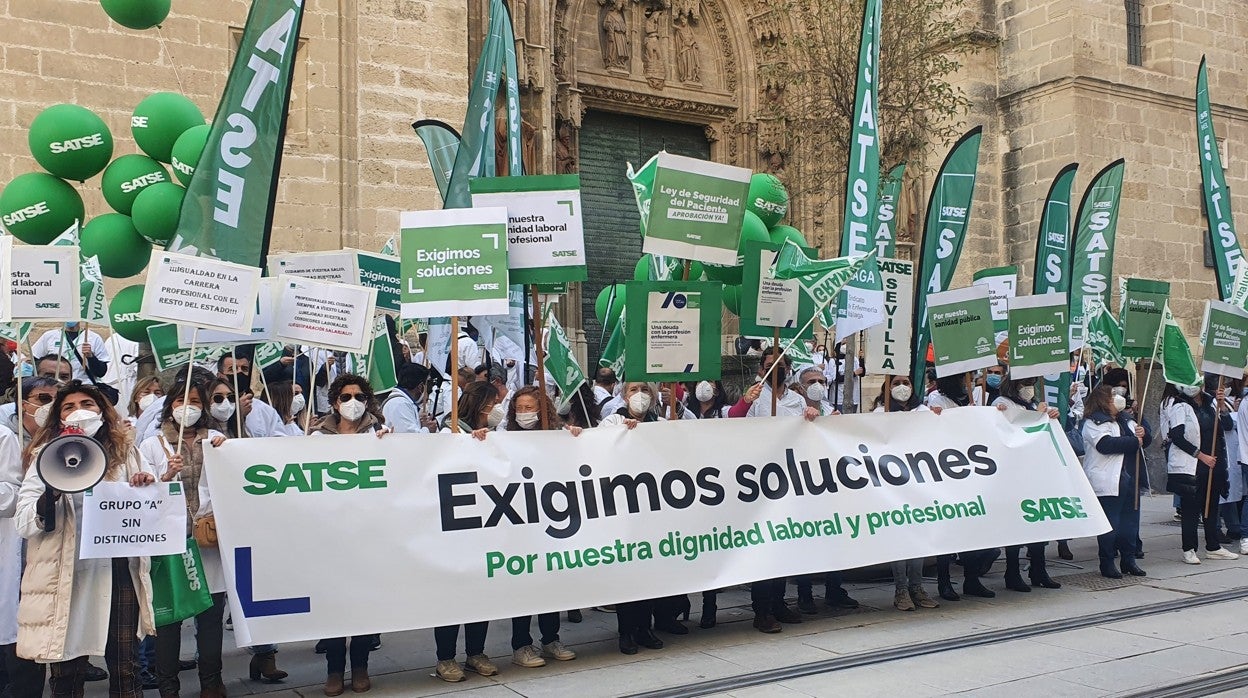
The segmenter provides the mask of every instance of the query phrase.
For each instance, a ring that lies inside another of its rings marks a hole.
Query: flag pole
[[[192,380],[192,371],[197,343],[198,327],[194,327],[192,335],[192,340],[188,359],[183,400],[183,405],[186,406],[189,402],[189,396]],[[185,420],[179,420],[179,436],[176,448],[176,454],[180,456],[184,440],[185,424]]]
[[[1139,419],[1139,424],[1143,425],[1145,400],[1147,396],[1149,383],[1151,378],[1162,334],[1164,330],[1164,315],[1163,320],[1159,325],[1159,329],[1155,336],[1154,344],[1149,359],[1149,369],[1144,386],[1144,391],[1139,397],[1137,415]],[[1140,473],[1141,463],[1145,457],[1142,444],[1139,444],[1138,455],[1135,466],[1135,510],[1140,511]]]
[[[545,342],[543,324],[544,310],[541,305],[537,284],[530,285],[533,308],[534,345],[536,354],[537,366],[536,371],[537,385],[544,395],[545,392],[545,350],[544,346]],[[549,429],[549,418],[546,407],[546,401],[539,401],[540,424],[543,431]]]
[[[458,414],[458,400],[459,396],[458,377],[458,349],[459,315],[451,315],[451,339],[449,375],[451,404],[450,425],[451,433],[459,433]]]
[[[1206,520],[1211,516],[1210,512],[1214,474],[1216,468],[1217,450],[1217,441],[1220,431],[1220,410],[1219,399],[1216,393],[1222,391],[1224,386],[1224,376],[1219,375],[1218,379],[1217,388],[1214,397],[1214,410],[1215,414],[1214,435],[1211,451],[1211,456],[1215,462],[1213,466],[1208,466],[1209,472],[1207,479],[1207,483],[1204,510],[1204,516]]]
[[[676,382],[672,382],[670,386],[670,392],[669,421],[675,421],[677,418]],[[688,282],[691,274],[691,260],[686,258],[683,262],[682,280]],[[775,409],[773,405],[773,417],[775,413]]]
[[[771,416],[776,416],[778,407],[778,372],[770,371],[771,383]],[[773,350],[780,345],[780,330],[778,326],[773,330]],[[771,368],[774,369],[777,364],[784,356],[784,351],[777,355],[776,354]]]

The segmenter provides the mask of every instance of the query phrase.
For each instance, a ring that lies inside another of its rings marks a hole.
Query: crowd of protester
[[[196,661],[181,660],[182,622],[155,627],[148,558],[76,561],[82,497],[47,487],[32,465],[42,448],[69,426],[98,441],[109,458],[105,478],[143,487],[180,478],[188,497],[188,530],[211,509],[207,487],[201,488],[204,452],[230,439],[433,432],[456,430],[484,441],[494,431],[633,429],[668,419],[759,418],[775,414],[817,420],[851,411],[939,413],[972,405],[991,405],[1004,412],[1039,411],[1058,421],[1082,452],[1084,470],[1113,529],[1097,539],[1100,571],[1105,577],[1143,576],[1138,494],[1150,489],[1142,451],[1157,437],[1166,444],[1167,481],[1182,528],[1182,560],[1200,565],[1198,533],[1203,525],[1206,561],[1235,559],[1226,542],[1247,553],[1241,522],[1245,503],[1245,433],[1236,428],[1248,406],[1241,381],[1206,380],[1204,388],[1168,385],[1162,402],[1152,410],[1157,426],[1137,413],[1127,371],[1114,368],[1085,383],[1077,373],[1067,415],[1040,401],[1035,379],[1012,379],[1006,365],[992,367],[982,376],[929,374],[921,387],[904,375],[881,376],[863,398],[868,381],[857,362],[846,360],[845,347],[806,346],[811,359],[798,366],[775,347],[747,346],[745,353],[759,357],[756,379],[739,394],[719,380],[668,386],[618,380],[611,368],[600,368],[574,398],[555,405],[553,385],[535,386],[516,357],[493,359],[469,328],[461,335],[457,373],[430,364],[403,339],[394,337],[397,388],[377,396],[366,378],[348,372],[345,357],[293,346],[264,371],[254,370],[246,346],[208,365],[138,378],[137,347],[110,347],[96,334],[72,324],[39,337],[26,356],[11,342],[2,354],[21,382],[8,384],[8,403],[0,407],[0,634],[4,660],[0,689],[17,698],[42,695],[81,696],[85,681],[107,680],[111,696],[141,696],[144,689],[180,695],[180,672],[196,669],[200,696],[226,696],[221,659],[227,607],[219,550],[201,550],[212,604],[194,617]],[[1015,593],[1062,587],[1046,571],[1047,540],[996,550],[974,550],[936,557],[936,597],[924,588],[924,559],[897,560],[891,566],[898,611],[934,608],[963,596],[994,597],[982,579],[998,558],[1005,555],[1004,588]],[[759,580],[749,584],[755,629],[772,634],[819,611],[813,588],[822,583],[824,605],[842,610],[858,607],[835,570],[797,577]],[[600,609],[616,613],[621,653],[662,649],[665,635],[687,635],[691,605],[688,595],[624,602]],[[369,654],[382,644],[378,635],[321,639],[316,648],[326,659],[325,695],[370,691]],[[435,628],[436,676],[450,683],[464,680],[466,670],[490,677],[500,669],[484,652],[488,622],[464,624],[464,663],[458,662],[460,625]],[[512,618],[512,664],[529,669],[577,657],[560,639],[561,612],[538,615],[535,643],[532,616]],[[288,676],[277,667],[277,646],[251,647],[250,679],[275,684]],[[719,589],[701,591],[700,628],[715,628]],[[453,379],[460,393],[453,421],[449,384]],[[1205,512],[1205,492],[1211,481],[1216,505]],[[790,582],[798,586],[796,608],[785,597]],[[581,609],[566,611],[568,622],[581,622]],[[954,566],[962,567],[960,589],[950,575]],[[1070,559],[1069,547],[1060,540],[1059,556]],[[90,664],[89,657],[104,657],[105,668]],[[1029,578],[1021,576],[1025,548]]]

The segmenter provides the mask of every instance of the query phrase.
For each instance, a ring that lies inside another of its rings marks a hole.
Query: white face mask
[[[1125,396],[1119,395],[1114,395],[1112,399],[1113,405],[1116,411],[1120,412],[1126,409],[1127,404]]]
[[[353,422],[362,418],[366,411],[366,407],[365,403],[355,399],[352,399],[345,403],[338,403],[338,409],[339,413],[345,420]]]
[[[652,398],[648,393],[638,392],[631,395],[628,399],[628,406],[631,413],[636,416],[642,416],[649,410],[652,404]]]
[[[63,423],[65,427],[70,427],[78,429],[85,435],[90,437],[95,435],[103,425],[103,421],[102,417],[99,413],[85,409],[80,409],[74,411],[64,418]]]
[[[528,412],[524,413],[516,413],[516,423],[523,429],[528,430],[534,428],[540,422],[540,415],[536,412]]]
[[[903,403],[909,401],[913,394],[912,386],[903,384],[902,384],[891,387],[890,393],[893,399]]]
[[[821,383],[811,383],[806,388],[806,396],[808,400],[819,402],[823,401],[827,396],[827,386]]]
[[[145,411],[160,397],[153,393],[149,393],[140,398],[138,405],[140,411]]]
[[[1119,386],[1116,386],[1111,389],[1112,394],[1116,396],[1121,396],[1125,397],[1127,393],[1127,388]]]
[[[1021,386],[1018,390],[1019,397],[1025,401],[1029,402],[1033,400],[1035,396],[1035,386]]]
[[[1199,386],[1176,386],[1180,393],[1190,398],[1196,396],[1201,390]]]
[[[491,410],[487,417],[487,424],[489,428],[493,429],[503,422],[506,417],[506,411],[501,404],[496,404]]]
[[[172,408],[172,417],[175,423],[185,427],[189,427],[197,423],[202,415],[202,408],[192,405],[185,405]]]
[[[210,414],[216,419],[220,421],[225,421],[231,418],[234,414],[236,410],[236,404],[227,400],[220,403],[214,403],[210,408]]]
[[[696,399],[702,402],[710,402],[714,397],[714,385],[707,381],[700,381],[695,388],[695,395]]]
[[[306,407],[306,401],[302,393],[300,393],[293,396],[291,403],[291,415],[296,416],[302,413]]]
[[[42,427],[46,426],[47,423],[50,416],[52,404],[42,405],[35,410],[33,414],[33,418],[37,426]]]

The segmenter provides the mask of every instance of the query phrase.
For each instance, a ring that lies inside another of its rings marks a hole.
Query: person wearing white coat
[[[104,655],[108,666],[110,696],[142,698],[135,648],[140,638],[154,633],[150,561],[148,557],[78,560],[83,495],[66,494],[47,488],[35,467],[29,467],[19,492],[16,513],[17,532],[27,541],[18,617],[17,656],[51,665],[50,693],[54,696],[82,696],[89,655]],[[31,447],[32,461],[43,446],[61,434],[64,426],[75,427],[101,444],[109,462],[103,479],[145,486],[156,481],[149,466],[128,439],[123,421],[99,389],[73,381],[58,392],[47,424],[37,435]]]
[[[182,482],[188,506],[188,538],[191,534],[193,522],[212,511],[202,467],[204,442],[217,447],[226,440],[222,433],[209,428],[213,420],[207,408],[207,394],[202,385],[192,384],[188,394],[186,383],[174,384],[168,396],[160,420],[160,433],[144,440],[138,449],[164,483],[178,478]],[[201,547],[200,553],[213,605],[195,617],[200,696],[225,696],[222,674],[223,619],[225,604],[225,579],[219,548]],[[156,628],[156,676],[162,696],[177,696],[181,688],[178,676],[182,621]]]
[[[1228,488],[1225,434],[1233,425],[1221,389],[1215,397],[1205,393],[1198,387],[1167,384],[1166,395],[1173,398],[1168,416],[1170,448],[1167,453],[1167,490],[1179,496],[1183,561],[1188,564],[1201,564],[1198,555],[1198,521],[1203,521],[1207,559],[1234,560],[1239,555],[1221,548],[1218,532],[1216,499],[1210,511],[1205,511],[1206,498],[1224,496]]]
[[[16,647],[18,628],[17,616],[22,568],[22,542],[14,522],[19,492],[24,477],[21,452],[16,434],[6,427],[0,425],[0,659],[6,670],[10,684],[17,687],[22,680],[14,674],[38,673],[37,686],[41,689],[43,682],[43,671],[24,659],[22,668],[17,665]]]
[[[1134,576],[1145,576],[1136,562],[1135,549],[1138,532],[1130,523],[1137,489],[1134,479],[1134,458],[1141,457],[1141,449],[1151,444],[1151,435],[1127,414],[1125,396],[1114,394],[1111,385],[1103,383],[1090,393],[1085,404],[1085,418],[1082,433],[1085,445],[1084,470],[1112,530],[1097,537],[1100,573],[1107,578],[1120,579],[1123,571]],[[1122,567],[1120,572],[1116,561],[1120,554]]]

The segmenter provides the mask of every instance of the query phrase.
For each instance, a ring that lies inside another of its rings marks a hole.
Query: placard
[[[1009,375],[1012,380],[1058,374],[1069,369],[1069,313],[1067,296],[1064,292],[1012,298],[1008,300],[1008,333],[1010,358]]]
[[[268,263],[269,276],[275,278],[283,274],[345,284],[357,284],[359,278],[358,259],[357,252],[352,250],[333,250],[329,251],[275,255],[270,255]]]
[[[0,235],[0,279],[8,278],[12,280],[12,259],[13,237],[9,235]],[[12,297],[13,283],[2,283],[0,287],[0,322],[8,322],[12,316]]]
[[[158,482],[144,487],[133,487],[127,482],[103,481],[84,493],[79,559],[142,557],[180,554],[186,551],[187,505],[181,482]]]
[[[1205,330],[1202,340],[1204,347],[1201,372],[1212,373],[1234,379],[1241,378],[1248,364],[1248,310],[1217,300],[1210,300],[1206,309]]]
[[[740,314],[740,334],[749,337],[773,337],[775,329],[780,328],[781,339],[794,339],[815,313],[815,304],[810,294],[804,292],[798,279],[781,280],[772,277],[771,269],[783,244],[757,241],[748,241],[744,251],[745,260],[741,287]],[[804,339],[813,337],[813,323],[800,338]],[[817,256],[817,250],[803,247],[804,253],[812,257]]]
[[[1018,274],[1016,266],[1006,266],[981,270],[973,274],[973,285],[982,285],[988,287],[994,330],[997,334],[998,343],[1005,338],[1008,327],[1009,301],[1015,297],[1017,290]]]
[[[721,319],[722,285],[716,282],[674,282],[631,282],[627,284],[625,312],[628,318],[626,337],[626,373],[632,381],[678,381],[719,380],[721,372]]]
[[[508,211],[508,264],[511,284],[545,284],[588,280],[587,273],[579,174],[478,178],[469,181],[473,207],[502,207]]]
[[[276,338],[290,342],[355,353],[366,352],[373,336],[372,328],[377,292],[374,288],[328,282],[284,274],[278,278],[278,299],[274,326]]]
[[[277,278],[264,277],[259,280],[259,289],[257,294],[255,312],[250,333],[235,333],[201,327],[195,337],[196,328],[185,325],[179,325],[178,338],[180,348],[190,348],[193,339],[198,346],[231,346],[271,341],[274,337],[273,329],[277,288]]]
[[[914,263],[908,260],[892,259],[878,259],[884,293],[885,321],[866,330],[864,370],[869,374],[907,375],[910,369],[912,353]]]
[[[1165,306],[1169,296],[1170,286],[1169,282],[1132,278],[1125,280],[1125,289],[1122,294],[1121,319],[1123,334],[1122,352],[1124,357],[1133,358],[1148,358],[1154,353],[1155,345]]]
[[[972,286],[928,295],[928,326],[930,327],[937,375],[941,377],[980,369],[997,364],[997,360],[988,289],[984,286]]]
[[[728,266],[738,266],[738,249],[752,172],[747,169],[662,152],[656,155],[657,167],[642,252],[670,256]]]
[[[147,319],[248,334],[252,325],[261,274],[260,268],[157,250],[153,250],[148,269],[140,316]]]
[[[358,277],[354,284],[377,289],[377,309],[386,312],[399,313],[401,306],[401,268],[399,256],[380,254],[354,249],[357,259]]]
[[[149,326],[146,331],[152,350],[157,370],[163,371],[184,366],[192,360],[189,346],[182,346],[179,340],[179,326],[171,323],[163,323]],[[228,353],[229,347],[220,345],[197,346],[194,355],[194,362],[199,363],[213,363],[221,356]]]
[[[11,320],[78,321],[81,316],[80,305],[79,248],[75,246],[51,246],[17,245],[11,248],[11,276],[10,292]]]
[[[504,315],[509,313],[508,294],[507,209],[484,208],[405,212],[401,216],[401,316],[408,319],[460,315]]]

